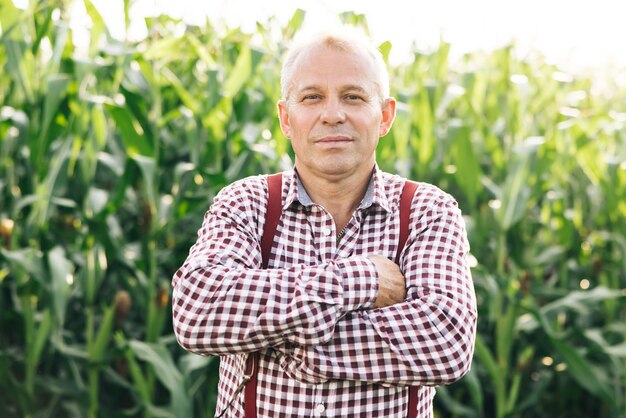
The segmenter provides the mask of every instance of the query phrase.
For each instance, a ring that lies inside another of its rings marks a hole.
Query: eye
[[[362,101],[365,99],[361,96],[356,94],[349,94],[345,96],[345,99],[348,101]]]
[[[313,101],[320,100],[322,96],[318,94],[309,94],[302,97],[302,101]]]

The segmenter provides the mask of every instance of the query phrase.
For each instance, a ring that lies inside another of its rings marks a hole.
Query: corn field
[[[209,23],[194,27],[167,16],[145,19],[149,35],[141,41],[115,40],[91,0],[83,0],[92,24],[87,46],[81,49],[69,22],[70,2],[42,0],[18,10],[11,0],[0,0],[0,416],[4,418],[67,417],[213,417],[219,359],[188,354],[177,346],[171,326],[170,277],[185,258],[212,198],[225,185],[241,177],[291,168],[294,156],[278,125],[275,104],[280,95],[279,77],[282,56],[305,17],[300,10],[283,26],[273,19],[258,25],[255,35]],[[611,79],[602,91],[591,78],[567,74],[538,55],[520,57],[513,44],[491,52],[469,53],[456,63],[450,59],[450,45],[442,42],[432,53],[414,51],[413,62],[391,66],[392,93],[398,100],[398,115],[392,132],[381,140],[377,154],[380,167],[415,180],[434,183],[456,197],[465,215],[472,250],[471,260],[479,307],[479,328],[472,371],[457,384],[437,389],[435,417],[516,418],[528,417],[609,418],[626,416],[626,87]],[[342,13],[344,22],[368,27],[363,15]],[[387,42],[379,46],[386,57],[393,46]],[[129,3],[124,1],[127,23]]]

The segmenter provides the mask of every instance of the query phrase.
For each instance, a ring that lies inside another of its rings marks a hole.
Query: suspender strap
[[[262,251],[263,267],[265,270],[268,266],[271,249],[274,239],[275,232],[281,216],[282,202],[282,173],[277,173],[267,177],[268,185],[268,201],[266,217],[262,239],[261,246]]]
[[[404,185],[403,189],[401,193],[401,198],[399,207],[400,227],[398,244],[398,248],[396,254],[395,262],[399,265],[401,255],[408,237],[409,229],[409,224],[412,200],[418,185],[418,183],[407,180]]]
[[[261,243],[263,263],[263,268],[267,268],[276,229],[281,216],[282,196],[282,173],[268,176],[268,201],[266,219]],[[399,260],[407,239],[409,230],[409,222],[411,211],[411,205],[418,183],[407,180],[402,190],[399,210],[400,222],[400,232],[396,257],[396,264],[399,264]],[[246,375],[251,377],[245,386],[244,409],[246,418],[256,418],[256,395],[259,352],[249,353],[246,363]],[[417,400],[418,386],[411,386],[409,390],[408,409],[407,418],[417,418]]]
[[[415,385],[409,387],[408,400],[408,407],[407,418],[417,418],[418,391],[419,386]]]
[[[267,177],[268,185],[268,199],[267,210],[263,234],[261,242],[262,258],[262,265],[265,270],[268,266],[272,245],[274,240],[275,232],[281,216],[282,202],[282,173],[277,173]],[[257,380],[259,357],[259,352],[254,352],[249,354],[246,362],[246,370],[245,374],[251,377],[246,384],[244,398],[244,409],[246,418],[257,418],[256,403]]]
[[[409,231],[409,223],[411,212],[411,205],[418,183],[407,180],[402,191],[399,209],[400,225],[400,229],[398,246],[395,261],[399,266],[401,254],[405,246]],[[419,386],[415,385],[409,387],[408,399],[407,418],[416,418],[417,414],[418,392]]]

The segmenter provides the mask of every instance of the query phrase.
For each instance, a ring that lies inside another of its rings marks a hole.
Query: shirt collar
[[[389,202],[384,186],[383,172],[375,165],[365,194],[360,204],[357,209],[363,210],[368,208],[375,204],[379,206],[386,211],[390,213]],[[311,207],[314,203],[306,191],[297,173],[297,170],[293,169],[287,173],[283,181],[289,181],[289,186],[283,208],[284,211],[296,201],[306,207]]]

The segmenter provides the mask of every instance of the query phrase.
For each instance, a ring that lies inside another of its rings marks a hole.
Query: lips
[[[330,136],[326,136],[319,138],[314,141],[315,143],[328,144],[338,144],[343,143],[352,142],[352,138],[348,136],[342,135],[334,135]]]

